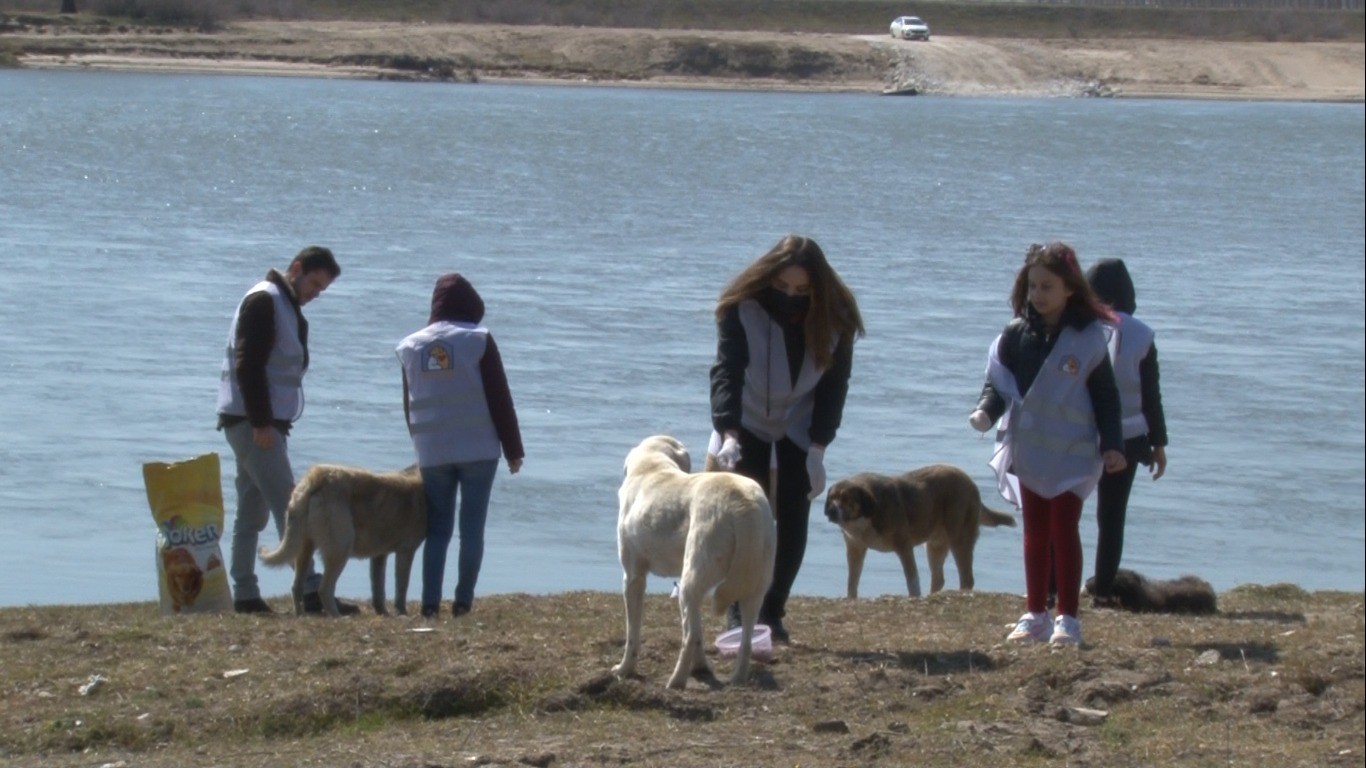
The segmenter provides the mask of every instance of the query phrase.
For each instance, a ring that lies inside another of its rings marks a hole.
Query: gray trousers
[[[271,517],[274,521],[277,535],[282,537],[288,502],[294,486],[294,480],[287,452],[287,439],[277,431],[275,444],[269,449],[262,449],[253,443],[253,430],[249,422],[244,421],[223,430],[234,454],[236,465],[235,485],[237,497],[236,515],[233,523],[230,570],[235,601],[254,599],[261,597],[255,570],[259,537]],[[317,593],[321,579],[310,561],[305,582],[305,593]]]

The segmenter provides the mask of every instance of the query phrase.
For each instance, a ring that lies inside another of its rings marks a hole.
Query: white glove
[[[826,473],[823,461],[824,453],[824,447],[812,445],[808,451],[806,466],[811,485],[811,489],[808,499],[813,500],[824,491],[826,483]]]
[[[724,439],[721,448],[716,454],[717,462],[722,469],[728,471],[733,471],[736,467],[741,457],[741,449],[737,438],[733,436],[727,435]]]
[[[992,425],[992,421],[986,412],[980,410],[976,410],[969,416],[969,423],[978,432],[984,433],[990,429]]]

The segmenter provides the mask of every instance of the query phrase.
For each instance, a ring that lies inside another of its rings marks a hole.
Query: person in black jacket
[[[319,245],[302,248],[283,273],[273,269],[245,295],[235,312],[229,332],[220,379],[217,405],[218,429],[223,431],[235,457],[237,505],[233,528],[230,573],[233,582],[234,608],[237,613],[272,613],[270,606],[261,598],[255,567],[259,534],[273,517],[277,531],[281,533],[294,481],[287,449],[292,424],[302,415],[304,403],[302,382],[309,365],[308,324],[301,309],[324,292],[341,273],[332,251]],[[324,610],[318,592],[320,577],[312,571],[306,575],[304,601],[305,612],[320,613]],[[349,615],[359,612],[355,604],[338,601],[339,612]]]
[[[977,407],[968,420],[982,433],[1003,416],[999,448],[993,460],[1002,494],[1023,510],[1027,610],[1007,639],[1079,646],[1082,639],[1077,613],[1083,564],[1079,525],[1082,502],[1093,491],[1102,472],[1119,472],[1125,468],[1120,420],[1120,404],[1101,322],[1113,319],[1108,309],[1096,299],[1083,276],[1071,246],[1059,242],[1031,246],[1010,295],[1015,316],[990,348],[987,376]],[[1051,621],[1046,606],[1050,571],[1055,572],[1058,588],[1058,616]]]
[[[1097,297],[1112,308],[1117,319],[1110,329],[1109,351],[1120,395],[1125,455],[1128,465],[1124,471],[1102,476],[1097,489],[1097,513],[1098,533],[1092,594],[1094,607],[1115,607],[1112,589],[1121,560],[1127,505],[1138,464],[1148,465],[1154,481],[1163,476],[1167,463],[1165,450],[1168,440],[1160,387],[1160,374],[1153,330],[1132,316],[1136,309],[1136,292],[1125,263],[1120,259],[1100,259],[1088,269],[1086,276]]]
[[[777,523],[778,543],[773,582],[761,608],[759,622],[768,625],[775,640],[787,643],[789,636],[783,621],[787,600],[804,556],[811,502],[825,490],[824,452],[840,426],[851,373],[853,342],[865,332],[855,297],[831,267],[818,244],[805,236],[788,235],[737,275],[722,291],[715,310],[718,337],[716,358],[711,370],[711,401],[713,429],[723,439],[715,457],[721,468],[752,478],[769,492]],[[774,482],[769,485],[771,463]]]

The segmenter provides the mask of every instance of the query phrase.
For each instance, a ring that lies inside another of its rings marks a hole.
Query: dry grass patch
[[[727,764],[853,766],[879,764],[1032,766],[1036,765],[1175,766],[1360,766],[1363,756],[1363,594],[1307,593],[1288,585],[1241,587],[1220,596],[1221,614],[1199,618],[1083,611],[1086,645],[1078,651],[1007,645],[1001,641],[1022,603],[1016,595],[947,593],[920,599],[888,597],[859,601],[796,597],[788,624],[796,641],[758,668],[748,688],[724,684],[730,661],[712,657],[719,679],[693,680],[683,693],[663,689],[679,646],[677,608],[663,595],[647,599],[640,677],[616,681],[607,671],[620,657],[624,632],[621,599],[615,594],[502,595],[483,598],[469,617],[432,621],[368,616],[337,620],[225,616],[161,618],[152,604],[0,609],[0,765],[275,766],[639,765],[689,768]]]

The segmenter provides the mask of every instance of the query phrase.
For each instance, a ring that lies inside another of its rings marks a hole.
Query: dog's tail
[[[729,605],[746,596],[763,596],[771,584],[777,545],[776,525],[769,503],[761,491],[757,491],[758,498],[753,510],[737,521],[734,527],[733,555],[730,561],[730,567],[723,580],[716,588],[713,599],[713,610],[718,615],[725,613]]]
[[[310,471],[294,489],[291,496],[287,511],[284,534],[278,546],[272,550],[263,545],[259,549],[259,556],[266,565],[275,567],[293,564],[301,551],[307,525],[307,516],[311,498],[315,490],[315,474]]]
[[[1012,527],[1016,526],[1015,518],[1011,515],[999,512],[989,508],[982,504],[980,505],[979,522],[979,527],[996,527],[1001,526]]]

